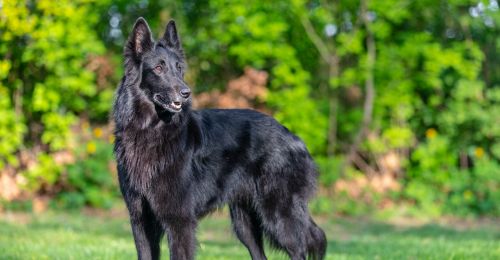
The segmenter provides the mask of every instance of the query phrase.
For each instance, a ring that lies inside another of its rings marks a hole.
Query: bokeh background
[[[186,80],[195,92],[195,107],[249,107],[270,114],[305,141],[321,171],[318,195],[311,203],[312,213],[327,218],[338,216],[407,217],[436,219],[449,216],[472,219],[500,217],[500,13],[498,0],[418,0],[352,0],[235,1],[215,0],[201,1],[49,0],[30,1],[0,0],[0,212],[90,209],[112,209],[123,204],[117,186],[115,166],[112,153],[113,129],[109,116],[115,90],[123,73],[122,49],[134,22],[140,16],[146,17],[156,38],[161,36],[169,19],[176,19],[189,66]]]

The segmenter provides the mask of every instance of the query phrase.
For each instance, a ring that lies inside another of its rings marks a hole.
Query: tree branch
[[[329,45],[333,48],[333,52],[329,49],[327,44],[323,41],[314,28],[310,20],[303,14],[299,14],[300,19],[306,33],[311,41],[319,52],[321,57],[325,62],[328,66],[328,79],[337,78],[339,77],[339,58],[336,54],[333,42]],[[327,91],[329,102],[328,133],[327,139],[327,152],[328,156],[333,156],[336,144],[337,136],[337,121],[338,99],[334,90],[330,86]]]
[[[327,64],[331,65],[331,54],[327,46],[321,39],[319,35],[318,35],[309,19],[303,15],[299,15],[300,17],[301,22],[308,36],[319,52],[321,57],[322,57]]]
[[[363,116],[362,120],[361,127],[355,138],[353,143],[350,147],[346,163],[350,164],[354,158],[355,154],[358,149],[361,142],[367,133],[372,120],[373,107],[375,94],[374,77],[374,68],[376,57],[376,46],[374,36],[371,30],[370,22],[368,18],[367,9],[367,0],[361,0],[361,18],[365,27],[366,31],[366,39],[367,53],[366,70],[365,89],[366,93],[363,108]],[[344,170],[342,168],[342,173]]]

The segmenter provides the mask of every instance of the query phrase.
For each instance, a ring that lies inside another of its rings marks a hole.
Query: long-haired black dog
[[[194,259],[195,243],[195,231],[198,219],[227,202],[236,235],[248,249],[252,259],[266,259],[263,248],[264,236],[275,246],[286,251],[292,259],[305,259],[307,255],[317,259],[323,259],[326,248],[326,238],[324,232],[312,221],[307,205],[315,190],[317,174],[315,165],[303,142],[272,118],[251,110],[191,110],[191,91],[184,81],[185,60],[175,23],[170,21],[162,38],[154,42],[147,22],[140,17],[135,24],[124,50],[125,64],[125,74],[117,91],[114,107],[114,117],[116,129],[115,153],[118,165],[120,187],[130,215],[130,219],[139,259],[159,259],[160,241],[165,231],[168,238],[171,259]]]

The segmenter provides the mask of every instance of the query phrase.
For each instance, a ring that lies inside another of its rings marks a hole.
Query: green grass
[[[500,234],[498,222],[491,222],[471,228],[432,224],[409,227],[364,220],[354,220],[336,219],[319,221],[327,233],[328,241],[328,252],[327,259],[500,259]],[[22,214],[0,214],[0,259],[135,259],[136,255],[128,221],[125,215],[98,214],[72,213],[51,212],[40,215]],[[250,259],[247,251],[237,240],[231,231],[227,218],[219,215],[208,218],[201,222],[197,235],[199,243],[196,259]],[[269,259],[287,259],[284,254],[266,249]],[[162,259],[167,259],[166,241],[162,243]]]

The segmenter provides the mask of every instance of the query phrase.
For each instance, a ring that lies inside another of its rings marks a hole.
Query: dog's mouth
[[[156,93],[153,97],[153,99],[154,103],[165,110],[166,110],[173,113],[177,113],[182,111],[182,104],[181,102],[171,101],[166,101],[161,95],[157,94]]]

